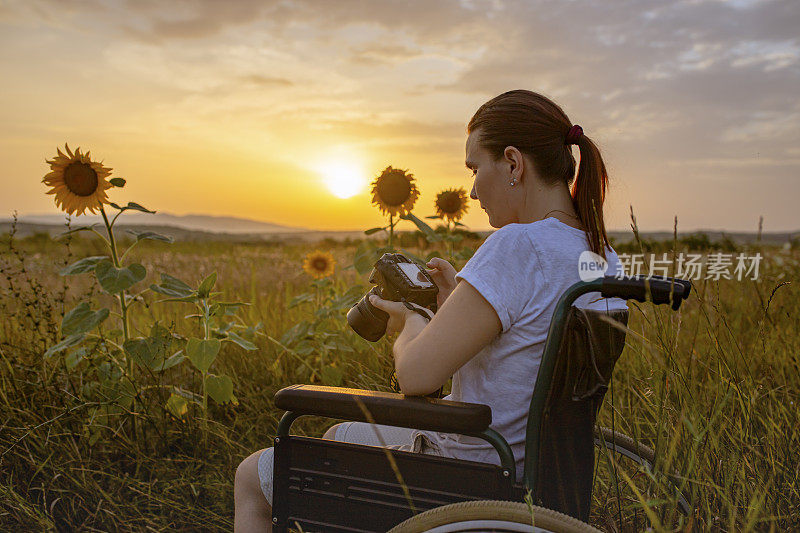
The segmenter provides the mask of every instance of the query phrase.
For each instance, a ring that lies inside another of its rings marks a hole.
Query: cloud
[[[391,64],[412,59],[420,56],[421,52],[409,46],[401,45],[390,43],[373,43],[375,42],[352,48],[349,60],[354,63],[369,66],[373,66],[381,64]]]
[[[257,74],[251,74],[247,75],[239,76],[239,81],[243,83],[248,83],[256,86],[265,87],[273,87],[277,86],[284,87],[290,87],[296,85],[290,80],[285,78],[268,76]]]
[[[781,178],[800,172],[795,148],[800,142],[800,113],[796,95],[800,80],[800,4],[795,0],[617,0],[449,0],[435,1],[290,0],[283,1],[141,0],[70,3],[52,0],[0,3],[1,44],[7,47],[24,39],[18,35],[45,35],[50,43],[64,43],[63,50],[41,48],[56,62],[61,54],[82,58],[74,68],[88,79],[109,76],[161,95],[150,116],[142,113],[142,129],[157,116],[161,128],[189,131],[213,125],[231,127],[231,139],[244,132],[252,138],[269,124],[274,136],[289,140],[314,131],[373,146],[410,145],[431,157],[463,135],[463,126],[480,103],[508,89],[529,88],[554,98],[588,134],[609,148],[620,174],[658,184],[678,168],[704,168],[698,180],[740,176],[761,166],[766,173],[780,168]]]
[[[162,43],[171,39],[200,39],[213,37],[227,30],[248,24],[260,19],[278,7],[264,2],[245,0],[240,0],[229,2],[221,2],[213,0],[174,0],[167,3],[156,0],[127,0],[124,4],[124,11],[131,15],[121,26],[128,36],[141,41],[151,43],[157,42]]]

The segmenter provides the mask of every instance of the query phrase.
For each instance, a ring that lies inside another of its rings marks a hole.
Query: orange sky
[[[553,97],[603,150],[613,181],[605,216],[610,230],[627,228],[631,203],[644,230],[669,229],[676,214],[682,229],[755,230],[759,214],[765,216],[765,231],[800,229],[795,199],[800,198],[800,105],[797,100],[799,48],[786,12],[797,15],[792,3],[747,1],[676,4],[639,12],[611,2],[580,10],[562,3],[537,11],[524,2],[375,3],[265,2],[89,2],[78,4],[41,0],[0,3],[0,67],[5,76],[0,93],[0,219],[15,210],[23,214],[56,212],[40,181],[57,146],[88,149],[129,183],[124,190],[113,191],[115,201],[136,201],[161,212],[228,215],[318,229],[364,229],[381,223],[382,217],[371,204],[366,184],[388,164],[411,170],[422,193],[414,212],[421,217],[433,214],[433,197],[443,188],[472,185],[464,163],[465,125],[480,103],[511,88],[529,88]],[[359,194],[343,200],[330,193],[330,168],[348,167],[362,184]],[[489,228],[484,214],[474,201],[464,223],[475,229]],[[702,28],[690,37],[674,38],[676,27]]]

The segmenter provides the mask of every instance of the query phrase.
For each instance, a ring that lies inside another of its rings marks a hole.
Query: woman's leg
[[[266,449],[253,453],[240,464],[236,471],[234,496],[235,512],[234,529],[236,533],[242,533],[272,531],[272,509],[265,494],[272,500],[273,449]],[[386,445],[392,447],[403,445],[410,446],[414,430],[356,422],[348,422],[332,426],[323,434],[324,439],[376,446]],[[264,472],[259,472],[259,462],[260,458]],[[265,484],[262,488],[262,476]]]
[[[234,531],[239,533],[260,532],[272,532],[272,510],[263,493],[260,484],[258,472],[258,460],[263,450],[259,450],[242,461],[236,470],[234,492],[234,504],[235,508]]]
[[[261,481],[259,473],[259,459],[265,450],[259,450],[242,461],[238,467],[235,475],[234,496],[235,515],[234,522],[234,529],[236,533],[246,533],[252,531],[262,532],[271,530],[272,509],[265,497],[261,485]],[[334,440],[339,423],[327,430],[322,438]],[[271,467],[267,466],[267,475],[272,476]]]

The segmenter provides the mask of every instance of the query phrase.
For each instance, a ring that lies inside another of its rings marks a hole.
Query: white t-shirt
[[[492,428],[501,433],[511,446],[516,460],[518,480],[522,475],[526,426],[532,393],[551,319],[558,299],[569,287],[580,280],[578,268],[580,253],[590,249],[585,232],[550,217],[530,224],[508,224],[490,235],[456,277],[457,281],[464,280],[474,287],[494,308],[502,324],[502,332],[454,374],[451,393],[446,399],[490,405],[492,412]],[[423,432],[448,457],[499,464],[497,452],[484,439],[432,432]],[[598,310],[627,309],[625,301],[618,298],[600,298],[600,293],[590,293],[579,297],[573,305]],[[619,267],[617,253],[607,248],[608,272],[616,272]]]

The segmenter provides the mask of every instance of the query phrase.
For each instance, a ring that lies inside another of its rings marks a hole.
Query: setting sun
[[[338,163],[331,163],[319,169],[328,188],[333,195],[343,199],[351,197],[361,192],[366,183],[363,172],[357,165],[350,163],[336,162]]]

